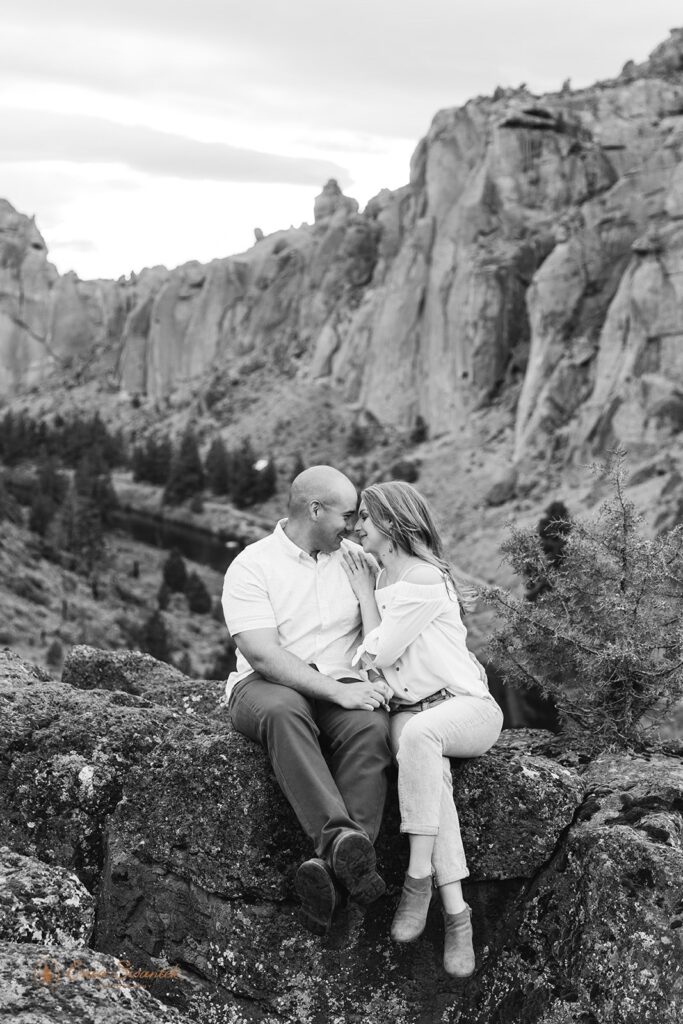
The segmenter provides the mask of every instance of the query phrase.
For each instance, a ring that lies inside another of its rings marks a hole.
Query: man
[[[359,607],[342,566],[341,542],[347,542],[356,520],[357,493],[349,478],[329,466],[314,466],[297,475],[291,486],[287,519],[280,521],[272,535],[247,547],[231,564],[225,576],[222,601],[226,622],[239,650],[236,671],[228,680],[230,713],[235,728],[263,745],[269,755],[277,780],[314,847],[316,856],[299,866],[294,883],[301,900],[300,922],[316,934],[326,935],[342,888],[363,905],[383,894],[386,886],[377,871],[373,844],[380,826],[386,792],[386,770],[391,760],[386,703],[391,691],[383,680],[370,682],[350,665],[362,634]]]

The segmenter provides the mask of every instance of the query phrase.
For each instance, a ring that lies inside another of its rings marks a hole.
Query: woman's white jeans
[[[503,713],[492,697],[456,696],[421,712],[396,712],[390,718],[392,747],[399,767],[398,790],[402,833],[436,836],[432,857],[435,884],[440,887],[469,875],[453,795],[450,757],[469,758],[482,755],[496,742],[502,729]]]

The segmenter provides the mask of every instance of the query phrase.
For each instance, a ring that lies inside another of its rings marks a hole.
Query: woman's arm
[[[395,596],[378,626],[365,636],[364,645],[366,653],[373,657],[373,666],[380,669],[394,665],[421,633],[443,610],[443,595],[434,596],[434,585],[412,584],[406,592]],[[420,590],[425,590],[424,595],[419,594]]]
[[[342,564],[354,593],[358,599],[362,619],[363,631],[364,636],[373,630],[382,620],[376,604],[375,591],[376,571],[374,565],[359,551],[344,547]]]

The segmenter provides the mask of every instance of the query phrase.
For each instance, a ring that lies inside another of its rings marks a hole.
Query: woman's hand
[[[360,600],[374,595],[375,579],[375,567],[365,556],[363,552],[347,547],[342,547],[342,565],[354,593]]]

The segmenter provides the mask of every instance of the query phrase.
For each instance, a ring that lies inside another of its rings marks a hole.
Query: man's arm
[[[280,644],[277,629],[265,629],[244,630],[233,637],[238,648],[254,671],[270,682],[290,687],[308,698],[326,700],[348,709],[373,709],[384,704],[391,691],[383,680],[368,682],[363,681],[343,683],[314,669],[299,658],[286,650]]]

